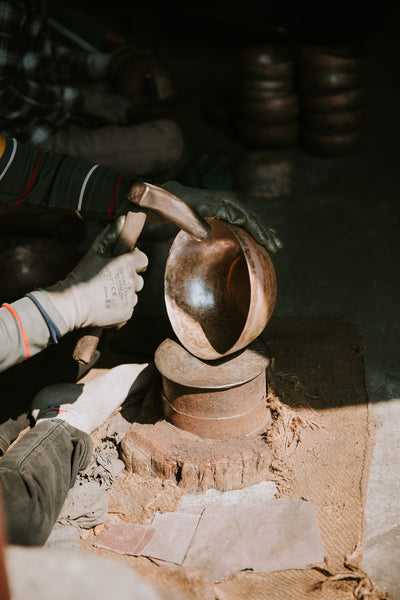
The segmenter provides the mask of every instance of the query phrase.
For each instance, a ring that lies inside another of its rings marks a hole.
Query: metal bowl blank
[[[244,229],[230,225],[223,221],[210,218],[211,232],[205,240],[198,242],[182,231],[178,233],[171,247],[165,268],[165,298],[167,311],[173,330],[184,347],[197,357],[208,360],[217,359],[244,348],[262,332],[272,314],[276,300],[276,279],[274,267],[266,250],[256,242]]]

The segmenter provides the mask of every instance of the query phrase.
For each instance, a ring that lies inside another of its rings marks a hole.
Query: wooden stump
[[[172,480],[189,492],[203,491],[210,488],[226,491],[246,487],[270,479],[271,454],[265,438],[262,434],[245,437],[220,440],[204,438],[180,429],[162,419],[154,424],[136,424],[121,442],[121,457],[128,471],[132,471],[142,476],[151,475]],[[265,425],[268,429],[270,422]]]

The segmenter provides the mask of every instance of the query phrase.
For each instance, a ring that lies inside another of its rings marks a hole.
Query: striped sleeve
[[[3,304],[0,308],[0,372],[4,371],[14,365],[24,361],[47,347],[51,340],[51,333],[45,320],[35,304],[30,298],[26,297],[9,304]],[[35,296],[51,319],[56,325],[61,337],[67,333],[67,327],[63,318],[51,302],[46,292],[36,291]]]
[[[125,204],[128,191],[134,180],[130,177],[98,164],[69,156],[43,151],[35,147],[18,142],[15,138],[6,138],[6,148],[0,160],[0,201],[17,207],[26,204],[38,205],[44,208],[71,213],[77,213],[83,218],[104,221],[112,220]]]

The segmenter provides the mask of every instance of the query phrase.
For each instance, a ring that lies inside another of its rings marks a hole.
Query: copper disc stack
[[[266,44],[247,47],[241,51],[240,65],[238,103],[236,119],[236,128],[239,135],[248,145],[254,148],[282,148],[290,146],[296,142],[298,135],[298,97],[294,90],[294,65],[290,49],[283,45]]]
[[[236,173],[236,186],[238,190],[247,196],[260,199],[271,198],[275,198],[291,194],[295,185],[296,174],[295,173],[295,163],[290,157],[282,156],[276,151],[266,150],[259,150],[251,152],[242,158],[238,165]]]
[[[266,389],[266,368],[269,364],[268,349],[260,338],[253,342],[244,351],[216,362],[200,360],[174,340],[166,339],[158,348],[155,354],[155,364],[162,377],[162,403],[165,419],[178,428],[205,438],[220,439],[236,438],[264,432],[271,422],[271,413],[267,410]]]
[[[312,153],[323,156],[337,156],[345,153],[353,148],[359,140],[362,120],[362,99],[363,95],[362,78],[362,63],[359,53],[349,47],[337,46],[333,47],[313,45],[301,45],[298,49],[297,59],[299,100],[301,111],[301,137],[304,147]]]

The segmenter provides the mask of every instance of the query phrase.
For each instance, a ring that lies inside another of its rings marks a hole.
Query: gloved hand
[[[106,77],[109,67],[112,55],[111,53],[90,52],[87,57],[87,74],[90,79],[95,80],[103,79]]]
[[[253,213],[246,207],[242,203],[234,192],[221,190],[198,189],[184,186],[175,181],[170,181],[159,186],[180,198],[198,212],[202,217],[215,217],[227,221],[228,223],[242,227],[261,245],[265,247],[269,252],[274,253],[284,246],[278,237],[275,230],[267,226]]]
[[[50,385],[40,390],[34,398],[32,405],[32,416],[37,422],[46,419],[62,419],[74,427],[90,434],[108,419],[111,414],[129,397],[145,393],[157,380],[157,371],[153,363],[146,363],[138,364],[133,363],[119,365],[90,381],[83,383],[63,383]]]
[[[136,247],[134,251],[115,257],[111,257],[112,250],[122,230],[126,218],[122,214],[118,219],[108,226],[96,237],[89,250],[70,274],[65,279],[46,289],[51,301],[64,319],[69,331],[83,327],[106,327],[118,325],[130,319],[137,301],[137,293],[143,288],[143,278],[138,274],[146,270],[148,262],[147,256]]]
[[[103,90],[97,90],[81,87],[80,91],[83,101],[83,113],[88,116],[95,118],[107,124],[114,125],[123,125],[128,123],[134,110],[131,102],[123,96]]]

